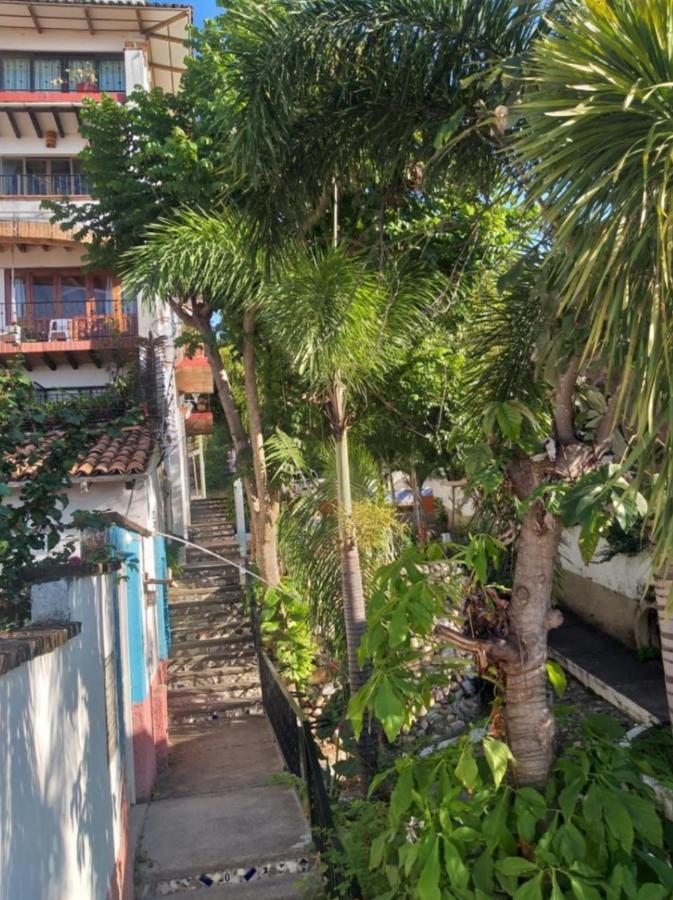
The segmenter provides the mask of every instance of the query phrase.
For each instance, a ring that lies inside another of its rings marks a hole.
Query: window
[[[14,57],[7,57],[2,60],[2,66],[0,70],[2,75],[2,86],[7,90],[31,90],[30,65],[30,61],[28,58]]]
[[[113,55],[97,56],[89,54],[61,56],[36,54],[16,55],[5,55],[0,53],[0,90],[26,91],[85,92],[125,92],[125,74],[123,55]]]
[[[61,60],[57,58],[36,58],[33,62],[33,82],[35,91],[62,91],[63,82]]]
[[[32,286],[35,318],[39,320],[51,319],[56,317],[56,287],[54,275],[33,275],[32,280]]]
[[[101,60],[99,63],[99,87],[101,91],[114,92],[124,92],[125,86],[124,64],[123,60]]]
[[[87,91],[98,90],[98,79],[96,62],[94,59],[78,58],[68,59],[68,80],[69,90],[82,92]]]
[[[86,302],[87,298],[86,279],[84,275],[75,275],[73,276],[62,276],[61,281],[61,308],[62,316],[68,318],[86,314]]]

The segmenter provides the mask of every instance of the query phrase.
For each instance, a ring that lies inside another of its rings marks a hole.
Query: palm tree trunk
[[[342,587],[349,681],[351,697],[366,683],[369,676],[368,667],[361,668],[358,659],[358,651],[366,630],[366,608],[360,559],[352,518],[352,502],[348,445],[348,428],[344,425],[334,428],[335,442],[339,519]],[[358,743],[358,754],[363,781],[366,786],[376,770],[376,735],[366,717]]]
[[[665,685],[670,721],[673,728],[673,608],[671,604],[671,593],[673,586],[673,567],[668,567],[655,577],[655,589],[661,644],[661,649]]]
[[[546,512],[541,504],[535,503],[526,513],[518,541],[512,596],[508,611],[509,636],[519,647],[520,657],[504,664],[505,678],[505,714],[509,745],[516,760],[516,778],[519,784],[541,788],[546,784],[552,763],[555,728],[554,714],[549,701],[546,671],[548,630],[558,624],[552,612],[551,599],[554,566],[561,534],[561,521]]]
[[[256,517],[256,558],[260,573],[268,584],[277,585],[280,581],[280,570],[278,552],[277,524],[279,509],[278,501],[270,492],[264,446],[264,434],[258,390],[254,342],[255,336],[255,314],[253,310],[247,310],[244,315],[243,328],[244,332],[243,359],[246,405],[250,432],[250,443],[257,499],[255,510],[250,513]]]

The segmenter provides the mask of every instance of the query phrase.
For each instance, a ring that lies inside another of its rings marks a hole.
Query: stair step
[[[227,573],[225,574],[218,570],[211,572],[183,572],[180,577],[173,582],[178,591],[210,588],[220,586],[231,588],[237,587],[242,590],[239,576],[236,574],[231,575]]]
[[[237,660],[235,656],[220,657],[209,654],[195,656],[183,655],[170,658],[168,662],[168,670],[170,678],[218,676],[223,674],[236,675],[257,671],[257,658],[255,654],[244,655]]]
[[[210,602],[197,602],[185,602],[172,606],[169,613],[173,632],[179,629],[196,626],[203,624],[224,625],[228,624],[234,627],[244,623],[249,625],[250,619],[242,604],[224,604],[220,601]]]
[[[247,883],[215,883],[211,886],[188,891],[189,900],[299,900],[309,898],[324,898],[321,882],[316,872],[277,875],[253,880]]]
[[[199,673],[170,673],[168,680],[169,694],[174,691],[204,690],[209,691],[240,691],[259,687],[259,672],[256,665],[245,667],[232,666],[228,668],[211,668]]]
[[[253,638],[249,623],[244,620],[237,625],[233,625],[226,623],[218,625],[212,623],[204,624],[195,624],[189,627],[172,629],[173,641],[173,648],[188,646],[206,644],[213,641],[224,643],[236,642],[244,640],[252,642]]]
[[[183,697],[178,700],[171,698],[168,712],[171,719],[183,718],[187,716],[200,715],[210,716],[215,713],[220,713],[224,715],[231,711],[236,711],[254,706],[261,703],[261,689],[250,690],[251,697],[213,697],[209,698],[198,692],[194,692],[193,697]]]

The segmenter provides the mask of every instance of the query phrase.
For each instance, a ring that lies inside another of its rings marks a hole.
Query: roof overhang
[[[69,0],[44,0],[32,3],[21,0],[0,0],[0,34],[9,35],[13,32],[41,34],[49,32],[65,32],[81,36],[83,49],[88,36],[122,34],[146,42],[149,65],[152,71],[154,85],[172,91],[176,89],[181,74],[184,70],[184,58],[189,52],[185,44],[192,21],[192,7],[184,4],[127,2],[123,0],[91,0],[84,2]]]

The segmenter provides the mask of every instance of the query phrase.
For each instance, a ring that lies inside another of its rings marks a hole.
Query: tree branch
[[[499,663],[512,663],[521,661],[521,650],[510,641],[505,639],[499,639],[495,641],[486,641],[469,637],[454,629],[443,625],[436,625],[435,634],[440,638],[464,651],[472,653],[478,657],[481,669],[486,669],[488,661]]]

